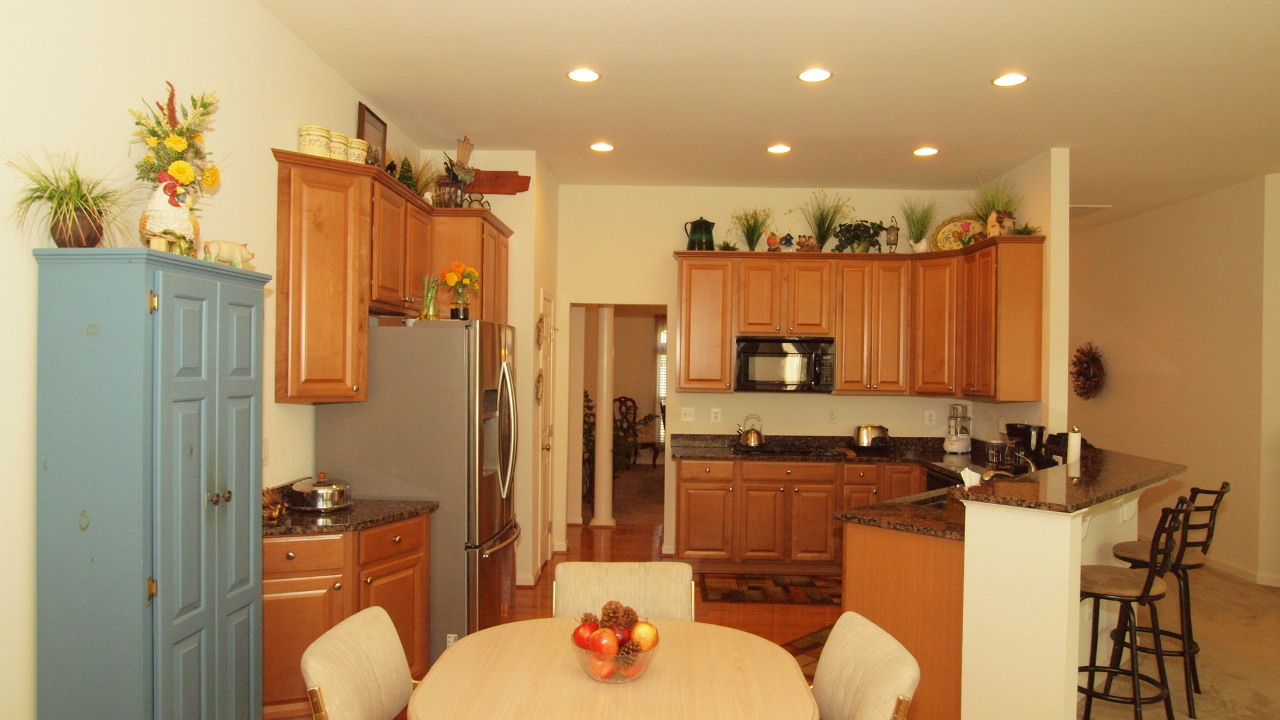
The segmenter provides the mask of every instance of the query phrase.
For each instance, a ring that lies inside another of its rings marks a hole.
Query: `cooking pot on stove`
[[[738,435],[739,433],[738,445],[748,447],[757,447],[763,444],[763,438],[759,427],[762,423],[760,416],[752,414],[744,418],[744,424],[748,425],[745,429],[741,426],[738,427]],[[754,418],[757,423],[757,426],[752,426],[750,421]]]
[[[879,425],[860,425],[856,430],[854,434],[854,445],[857,447],[876,447],[883,446],[888,444],[888,431],[886,427]]]
[[[323,471],[314,478],[306,477],[295,482],[289,487],[288,502],[291,509],[326,512],[349,507],[352,503],[349,485],[342,481],[328,479]]]

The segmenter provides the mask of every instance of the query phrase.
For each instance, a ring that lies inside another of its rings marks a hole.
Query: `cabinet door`
[[[905,259],[873,263],[872,303],[869,317],[871,329],[869,346],[866,351],[870,359],[869,368],[871,391],[883,394],[906,394],[909,390],[908,334],[910,301],[910,262]]]
[[[871,320],[872,296],[872,262],[839,262],[837,273],[839,292],[839,313],[836,354],[837,369],[834,388],[835,392],[862,392],[871,390],[869,362],[873,324]]]
[[[737,261],[737,284],[739,296],[737,318],[737,334],[749,336],[766,336],[783,334],[784,320],[783,270],[782,261],[773,259],[752,259]]]
[[[781,560],[786,557],[785,540],[785,522],[787,518],[787,487],[780,483],[751,483],[743,482],[740,487],[737,511],[737,560]]]
[[[835,303],[835,292],[833,266],[830,261],[788,260],[786,264],[787,272],[785,317],[785,334],[795,336],[830,336],[834,333],[833,310]]]
[[[424,292],[424,277],[435,275],[439,269],[431,266],[431,239],[432,229],[429,215],[423,210],[411,204],[407,211],[407,232],[404,264],[403,262],[405,297],[404,310],[407,315],[415,317],[421,312]]]
[[[996,247],[989,247],[964,257],[960,288],[961,329],[959,338],[961,347],[959,376],[963,393],[970,396],[991,397],[995,394]]]
[[[280,159],[278,171],[277,237],[276,400],[280,402],[359,401],[366,399],[367,368],[366,357],[369,292],[369,259],[371,235],[372,180],[367,177],[325,167],[312,166],[301,156],[299,161]]]
[[[835,562],[837,555],[837,524],[834,518],[837,508],[835,484],[797,484],[791,486],[789,493],[790,516],[789,559],[793,561],[814,561]]]
[[[925,479],[922,470],[919,465],[911,464],[887,464],[882,470],[881,495],[883,501],[916,494],[925,491]]]
[[[912,331],[913,341],[911,346],[914,392],[921,394],[954,395],[956,391],[956,337],[957,265],[954,257],[916,259],[913,275]]]
[[[402,311],[407,299],[405,269],[407,241],[408,201],[393,189],[376,183],[373,192],[373,216],[371,258],[371,302],[374,308],[394,312]]]
[[[426,674],[429,662],[428,632],[427,557],[425,553],[420,552],[361,568],[359,581],[361,609],[377,605],[383,607],[391,617],[396,627],[410,666],[411,675],[416,678]]]
[[[679,369],[679,389],[687,391],[731,392],[732,342],[731,334],[733,265],[731,260],[680,258],[679,317],[677,344],[677,361]]]
[[[300,657],[313,641],[348,615],[347,599],[353,591],[345,586],[343,574],[339,570],[300,577],[263,579],[263,615],[264,643],[263,684],[264,720],[311,717],[305,684],[300,671]]]
[[[870,464],[844,464],[843,469],[843,504],[842,509],[850,509],[880,502],[879,489],[881,470],[880,465]]]
[[[482,299],[481,318],[505,324],[507,316],[507,293],[508,271],[507,267],[508,239],[487,222],[482,225],[482,258],[481,277],[490,279],[481,283],[481,295]]]
[[[677,513],[677,555],[682,558],[716,560],[731,560],[733,547],[734,485],[730,482],[682,482],[678,484]]]

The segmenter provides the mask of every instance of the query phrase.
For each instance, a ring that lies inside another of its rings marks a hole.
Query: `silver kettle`
[[[762,425],[762,420],[759,415],[752,414],[745,417],[743,422],[748,426],[745,429],[740,425],[737,430],[739,436],[738,443],[740,446],[753,447],[757,447],[763,444],[763,437],[759,427]],[[750,422],[754,418],[758,425],[753,427]]]
[[[856,429],[854,437],[854,444],[858,447],[876,447],[883,446],[888,444],[888,431],[886,427],[879,425],[861,425]]]

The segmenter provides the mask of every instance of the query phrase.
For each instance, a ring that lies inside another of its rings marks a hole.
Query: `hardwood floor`
[[[535,586],[523,586],[516,589],[514,615],[516,620],[549,617],[551,613],[551,591],[555,564],[568,560],[605,561],[642,561],[661,560],[662,528],[636,525],[621,525],[611,528],[570,525],[567,532],[567,552],[554,555]],[[736,628],[758,635],[780,645],[821,629],[835,622],[841,611],[838,606],[784,604],[706,603],[698,596],[695,603],[695,616],[698,621]]]

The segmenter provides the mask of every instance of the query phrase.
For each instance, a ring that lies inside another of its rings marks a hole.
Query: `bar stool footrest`
[[[1139,672],[1138,677],[1140,689],[1145,683],[1157,691],[1150,695],[1142,695],[1139,689],[1138,704],[1148,704],[1162,702],[1168,694],[1167,690],[1157,679]],[[1093,672],[1097,674],[1106,676],[1104,685],[1109,687],[1111,682],[1118,678],[1132,680],[1132,673],[1127,670],[1119,669],[1109,666],[1080,666],[1077,670],[1081,673]],[[1134,705],[1134,697],[1130,695],[1122,695],[1099,689],[1078,685],[1077,690],[1084,695],[1111,702],[1130,705]],[[1100,678],[1095,677],[1095,682]]]

